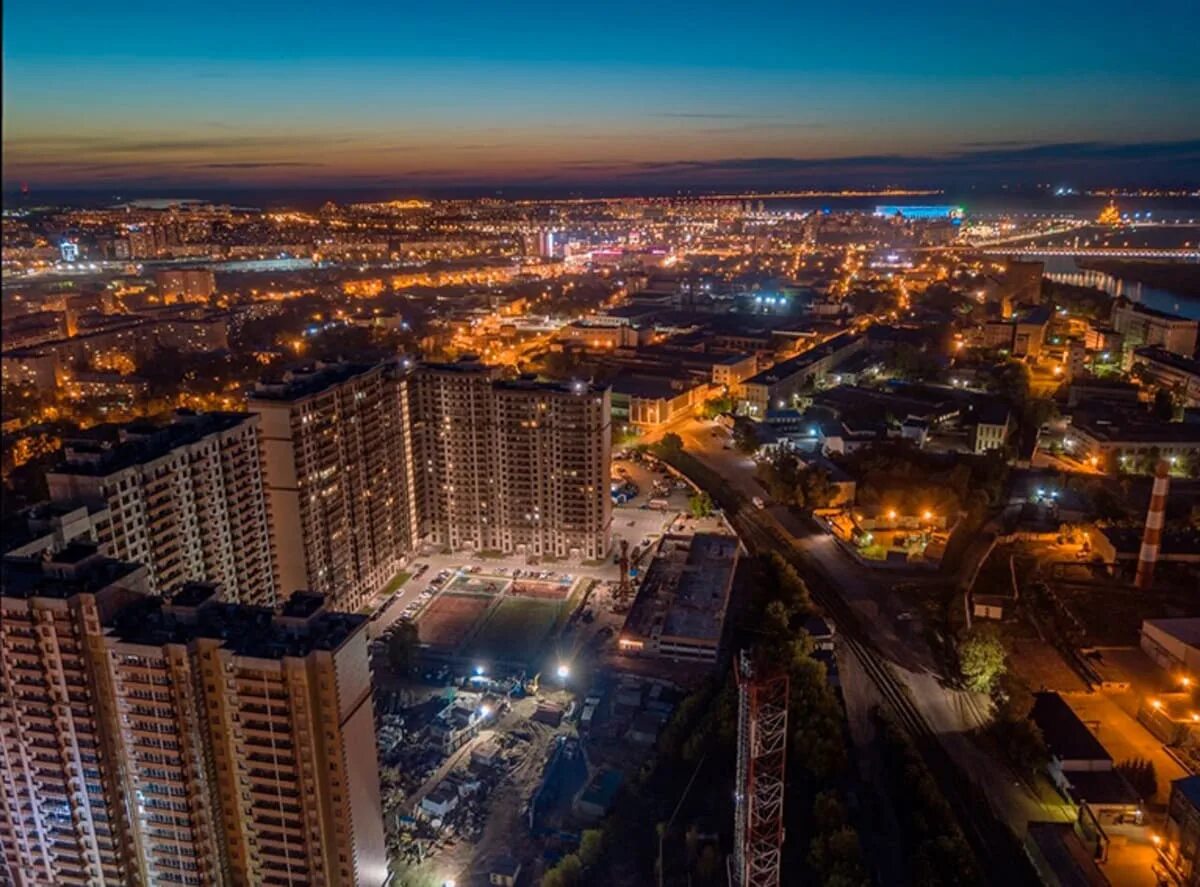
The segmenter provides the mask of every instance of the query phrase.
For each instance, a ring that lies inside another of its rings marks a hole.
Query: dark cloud
[[[216,162],[192,165],[196,168],[207,169],[259,169],[282,168],[305,168],[322,167],[327,164],[320,163],[284,161],[240,161],[236,162]]]
[[[624,177],[634,179],[662,178],[707,180],[716,176],[745,177],[823,175],[842,173],[857,176],[867,173],[911,179],[919,175],[926,178],[1007,175],[1028,176],[1046,172],[1067,171],[1105,175],[1127,174],[1150,168],[1173,168],[1180,179],[1194,178],[1200,171],[1200,139],[1165,142],[1110,143],[1097,141],[1035,144],[960,150],[934,155],[912,155],[889,153],[808,158],[786,157],[746,157],[698,161],[636,162],[624,165]]]
[[[55,152],[113,154],[147,154],[201,151],[222,151],[252,148],[294,148],[300,146],[333,146],[349,144],[355,140],[351,137],[311,136],[225,136],[209,138],[133,138],[114,136],[64,135],[5,139],[5,150],[33,150],[49,153]]]

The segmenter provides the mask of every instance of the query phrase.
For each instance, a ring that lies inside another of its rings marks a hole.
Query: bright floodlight
[[[560,664],[557,669],[557,676],[561,679],[565,679],[569,676],[570,672],[569,667],[565,664]]]
[[[485,719],[491,716],[492,712],[491,706],[486,705],[482,705],[479,710],[480,717]]]
[[[474,670],[476,675],[479,676],[483,675],[485,672],[485,667],[482,665],[476,665]]]

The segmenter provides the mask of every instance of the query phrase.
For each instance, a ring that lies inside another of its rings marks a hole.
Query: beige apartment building
[[[262,460],[273,533],[273,551],[280,588],[284,593],[304,589],[326,594],[338,609],[357,610],[379,592],[402,569],[415,544],[415,503],[411,491],[411,446],[406,402],[397,378],[398,367],[390,365],[319,364],[308,369],[289,372],[280,382],[259,384],[249,399],[249,408],[262,420]]]
[[[276,585],[270,551],[270,532],[259,455],[259,418],[247,413],[180,413],[166,426],[137,421],[121,427],[115,440],[97,438],[66,442],[63,461],[46,475],[51,501],[107,509],[110,528],[106,541],[107,553],[118,559],[146,565],[150,592],[164,593],[190,580],[220,582],[228,600],[271,607],[276,601]]]
[[[415,478],[422,539],[455,549],[493,550],[532,556],[599,558],[607,555],[611,526],[611,499],[609,490],[611,391],[585,382],[541,382],[528,379],[502,380],[492,368],[469,360],[448,364],[424,364],[405,378],[412,415],[413,450],[417,455]]]
[[[159,885],[382,885],[387,875],[364,617],[326,611],[322,595],[296,594],[278,611],[222,602],[215,584],[187,584],[168,601],[136,591],[143,570],[102,557],[89,547],[73,544],[50,561],[9,559],[5,563],[0,658],[5,693],[0,697],[0,774],[6,799],[0,814],[0,840],[9,876],[16,884]]]
[[[146,588],[146,568],[97,556],[93,547],[69,545],[48,562],[34,557],[17,563],[6,559],[0,569],[0,841],[0,880],[18,887],[119,885],[138,883],[136,864],[129,852],[130,840],[118,756],[96,700],[95,674],[90,658],[108,613],[103,608]]]

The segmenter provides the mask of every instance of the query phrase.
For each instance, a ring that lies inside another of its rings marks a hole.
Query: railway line
[[[866,673],[902,728],[909,734],[955,814],[977,858],[984,882],[1007,887],[1040,883],[1015,836],[994,811],[983,793],[950,757],[902,681],[878,649],[862,621],[838,591],[821,567],[797,548],[788,532],[766,511],[755,507],[708,468],[689,456],[694,468],[692,480],[710,493],[723,510],[752,554],[778,553],[796,568],[808,587],[812,599],[837,625],[840,637]]]

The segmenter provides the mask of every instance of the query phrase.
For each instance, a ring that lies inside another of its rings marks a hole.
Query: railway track
[[[950,806],[976,856],[984,883],[1013,887],[1040,882],[1008,826],[997,817],[985,795],[953,761],[913,699],[906,684],[894,672],[891,664],[880,652],[865,626],[820,566],[798,549],[790,535],[769,513],[756,508],[722,482],[717,490],[710,490],[751,552],[762,554],[774,552],[784,557],[802,576],[813,600],[834,622],[845,645],[854,656],[904,730],[909,734]]]

